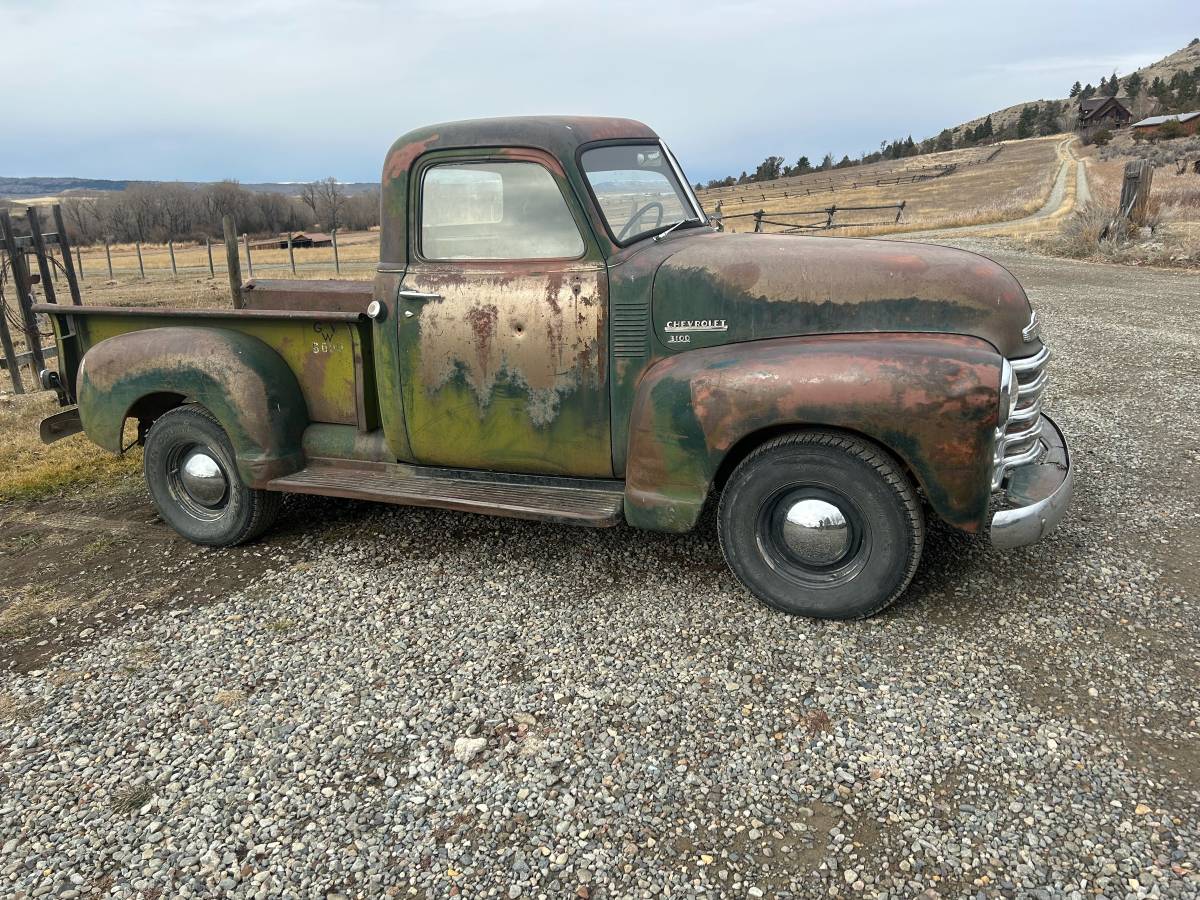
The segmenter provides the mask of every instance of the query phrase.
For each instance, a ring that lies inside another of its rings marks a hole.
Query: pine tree
[[[1108,83],[1107,96],[1115,97],[1119,94],[1120,88],[1120,83],[1116,71],[1114,71]]]
[[[1089,99],[1094,96],[1096,92],[1096,88],[1092,85],[1089,82],[1081,91],[1078,96],[1081,101]]]
[[[1140,74],[1136,71],[1126,78],[1125,88],[1127,96],[1132,100],[1136,99],[1144,85],[1144,80]]]
[[[1023,106],[1018,120],[1017,133],[1017,138],[1029,138],[1033,133],[1033,128],[1038,116],[1039,108],[1037,104]]]
[[[1069,93],[1069,98],[1074,98],[1078,96],[1083,89],[1081,83],[1077,80],[1072,86]]]

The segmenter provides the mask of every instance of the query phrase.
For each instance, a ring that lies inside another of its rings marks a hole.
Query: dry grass
[[[123,789],[115,794],[112,801],[112,807],[116,812],[124,814],[131,814],[144,806],[152,800],[156,792],[149,784],[143,784]]]
[[[722,194],[724,215],[728,216],[764,210],[769,214],[798,209],[814,209],[835,204],[839,206],[868,206],[907,202],[900,224],[837,229],[834,233],[848,235],[883,234],[1004,221],[1032,214],[1044,204],[1059,169],[1058,146],[1064,139],[1060,136],[1008,143],[993,161],[963,168],[948,176],[907,184],[844,188],[803,197],[771,198],[774,182],[744,188],[740,194]],[[732,231],[752,231],[753,219],[735,219],[726,225]],[[862,218],[838,217],[840,222],[871,221],[888,212],[854,214]],[[935,154],[903,161],[933,164],[949,154]],[[701,192],[706,207],[715,206],[716,192]],[[768,225],[766,231],[785,230]]]
[[[1190,170],[1180,176],[1174,164],[1156,166],[1149,205],[1150,213],[1148,224],[1153,227],[1153,234],[1147,238],[1134,231],[1115,240],[1099,242],[1096,222],[1109,220],[1118,207],[1125,166],[1130,161],[1163,148],[1136,144],[1125,136],[1098,152],[1095,148],[1087,148],[1087,173],[1093,208],[1084,210],[1063,224],[1062,233],[1038,236],[1037,247],[1054,254],[1121,264],[1200,268],[1200,176]]]
[[[75,601],[62,597],[41,595],[32,593],[32,588],[28,587],[13,597],[0,611],[0,638],[25,638],[34,634],[48,622],[78,611],[79,606]]]
[[[338,233],[339,259],[343,267],[351,270],[374,267],[378,260],[379,231]],[[251,253],[256,275],[264,277],[291,277],[289,258],[287,249],[264,249],[251,246]],[[195,243],[177,243],[174,248],[176,264],[181,274],[208,276],[208,255],[204,245]],[[294,248],[298,277],[305,277],[302,273],[310,269],[328,270],[329,274],[316,277],[331,277],[334,269],[334,259],[332,247],[319,248]],[[140,276],[135,244],[112,244],[110,248],[115,278],[121,280]],[[148,276],[170,276],[170,254],[167,246],[142,244],[142,262]],[[107,263],[104,247],[100,245],[80,249],[85,276],[107,276]],[[225,245],[220,241],[212,243],[212,256],[217,277],[225,278]],[[241,263],[243,277],[250,277],[243,251]]]
[[[213,702],[220,706],[230,709],[238,708],[246,705],[247,699],[247,694],[244,690],[238,689],[221,689],[214,695]]]
[[[135,450],[123,457],[118,457],[90,443],[84,435],[76,435],[47,446],[41,443],[38,428],[40,420],[59,411],[55,396],[48,391],[20,396],[0,396],[0,502],[40,499],[78,485],[98,482],[110,484],[140,476],[140,451]]]

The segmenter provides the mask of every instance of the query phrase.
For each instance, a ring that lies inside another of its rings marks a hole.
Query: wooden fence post
[[[0,210],[0,225],[3,229],[3,240],[10,259],[14,284],[17,294],[23,322],[24,332],[35,380],[40,377],[40,373],[45,367],[45,360],[42,352],[40,334],[37,326],[36,317],[32,310],[31,284],[25,264],[24,255],[17,247],[10,216],[7,210]]]
[[[208,265],[210,272],[210,277],[215,277],[215,272],[213,260],[211,242],[210,238],[206,235],[206,248]]]
[[[15,350],[6,317],[0,314],[0,347],[5,357],[5,364],[11,380],[15,394],[24,394],[24,389]]]
[[[296,276],[296,265],[294,255],[293,238],[290,231],[287,238],[287,247],[290,265],[293,276]]]
[[[85,277],[80,248],[76,245],[75,250],[76,269],[79,279]]]
[[[762,222],[764,211],[760,209],[753,214],[754,220],[755,220],[754,233],[761,233],[762,229]]]
[[[247,259],[248,273],[250,278],[254,279],[254,272],[250,246],[248,242],[248,233],[242,233],[242,242],[244,246]]]
[[[168,239],[168,247],[173,278],[177,278],[177,268],[173,245],[173,239]]]
[[[110,246],[110,242],[108,238],[105,238],[104,245],[105,243],[105,249],[109,282],[114,280]]]
[[[13,387],[14,393],[19,394],[25,393],[15,349],[9,327],[7,317],[0,310],[0,346],[5,356],[5,365],[10,377]],[[0,233],[0,244],[5,244],[4,235]],[[0,231],[5,227],[0,223]]]
[[[231,291],[233,305],[235,309],[244,308],[241,285],[240,260],[235,224],[231,215],[224,215],[222,221],[227,262],[227,270]]]
[[[336,273],[340,275],[340,264],[337,239],[337,229],[333,228],[331,233],[333,253]]]
[[[76,249],[76,261],[78,265],[78,272],[72,263],[69,243],[60,205],[55,204],[53,208],[53,214],[58,235],[59,246],[62,250],[67,279],[73,305],[82,305],[79,281],[83,272],[81,257],[78,246]]]
[[[141,279],[145,281],[145,273],[141,248],[141,242],[137,241],[135,244]]]
[[[53,281],[51,261],[47,254],[39,216],[35,207],[29,206],[27,210],[27,219],[31,232],[31,237],[34,248],[41,280],[42,293],[47,303],[57,303],[56,293]]]
[[[1154,166],[1147,160],[1135,160],[1126,164],[1124,172],[1118,217],[1128,219],[1133,225],[1142,226],[1147,222],[1148,207],[1153,180]]]

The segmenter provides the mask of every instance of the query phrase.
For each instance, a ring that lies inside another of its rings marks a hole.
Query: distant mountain
[[[0,197],[14,198],[51,196],[71,193],[84,194],[123,190],[132,182],[101,179],[92,179],[69,177],[10,177],[0,176]]]
[[[36,198],[58,196],[93,196],[107,192],[122,191],[135,184],[155,183],[145,181],[94,179],[71,177],[16,177],[0,176],[0,198],[11,200],[22,198]],[[242,187],[257,192],[299,195],[300,183],[243,183]],[[344,184],[347,194],[354,195],[368,192],[377,188],[378,183],[357,183]],[[189,187],[201,187],[205,182],[176,182]]]

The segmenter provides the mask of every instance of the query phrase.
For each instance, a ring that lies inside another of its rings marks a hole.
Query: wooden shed
[[[1135,123],[1131,126],[1135,134],[1147,137],[1157,135],[1166,124],[1171,121],[1177,121],[1180,125],[1184,135],[1196,135],[1200,129],[1200,110],[1180,114],[1152,116]]]

